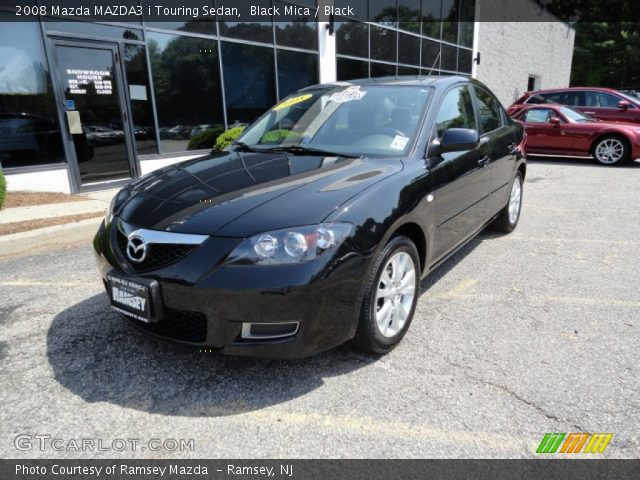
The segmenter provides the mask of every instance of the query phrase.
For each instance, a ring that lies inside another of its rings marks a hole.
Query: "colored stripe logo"
[[[573,433],[546,433],[536,451],[536,453],[543,454],[553,454],[557,453],[568,454],[586,453],[597,454],[603,453],[613,436],[613,433],[596,433],[592,434],[581,432]]]

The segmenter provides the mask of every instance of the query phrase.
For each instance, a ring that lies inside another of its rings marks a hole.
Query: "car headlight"
[[[104,219],[105,225],[106,225],[110,224],[113,218],[114,214],[114,208],[117,196],[114,196],[105,212],[105,216]]]
[[[123,188],[114,196],[110,203],[110,204],[105,213],[105,224],[109,224],[111,222],[116,211],[127,199],[130,195],[128,188]]]
[[[308,262],[329,251],[335,250],[351,233],[353,226],[348,223],[328,223],[322,224],[285,229],[257,234],[243,241],[227,258],[226,265],[273,265],[294,264]]]

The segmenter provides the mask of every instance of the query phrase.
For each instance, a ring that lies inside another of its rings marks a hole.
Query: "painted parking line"
[[[71,288],[90,285],[92,286],[99,283],[94,280],[85,281],[77,282],[49,282],[26,280],[16,280],[14,281],[0,281],[0,286],[11,287],[11,286],[18,287],[42,287],[65,288]]]

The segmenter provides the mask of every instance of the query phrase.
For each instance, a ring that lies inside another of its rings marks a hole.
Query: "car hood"
[[[234,237],[245,237],[260,232],[282,228],[320,223],[343,203],[368,187],[402,170],[403,165],[400,159],[341,158],[320,156],[302,156],[268,153],[222,152],[160,169],[132,183],[118,194],[114,211],[123,221],[138,227],[156,230]]]

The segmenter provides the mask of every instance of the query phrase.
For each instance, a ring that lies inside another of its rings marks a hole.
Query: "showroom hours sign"
[[[67,82],[67,91],[71,94],[78,94],[82,95],[87,94],[89,90],[95,89],[95,93],[99,95],[110,95],[113,93],[112,89],[111,72],[106,70],[78,69],[66,68]]]

